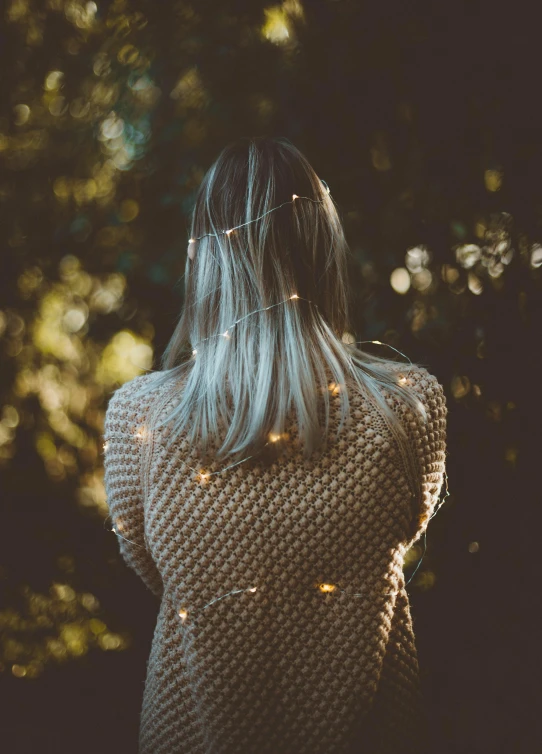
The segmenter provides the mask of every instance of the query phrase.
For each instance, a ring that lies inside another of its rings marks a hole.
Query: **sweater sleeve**
[[[141,458],[141,443],[145,438],[145,431],[142,418],[139,417],[135,401],[130,401],[130,394],[140,378],[136,378],[116,391],[110,400],[106,413],[104,427],[104,481],[108,506],[119,545],[121,555],[128,566],[134,570],[144,583],[157,597],[161,597],[163,592],[163,582],[155,562],[146,547],[144,532],[144,517],[140,470]]]
[[[423,367],[417,367],[411,370],[401,369],[402,373],[407,377],[406,387],[410,387],[423,405],[427,415],[426,422],[421,414],[414,415],[411,409],[403,403],[396,409],[415,451],[421,475],[421,499],[415,511],[411,529],[412,544],[418,540],[426,530],[430,519],[435,511],[443,483],[446,466],[446,426],[447,410],[446,399],[443,388],[436,378]]]

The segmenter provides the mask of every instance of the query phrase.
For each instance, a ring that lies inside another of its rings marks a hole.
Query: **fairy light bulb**
[[[281,304],[285,304],[290,300],[294,300],[302,298],[296,292],[286,299],[270,306],[265,307],[261,309],[256,309],[240,319],[244,319],[251,314],[270,309]],[[341,385],[333,382],[327,385],[327,389],[334,395],[336,395],[345,389],[344,385]],[[378,345],[384,345],[392,349],[404,357],[407,358],[402,352],[390,345],[386,344],[379,340],[369,340],[365,341],[359,341],[359,344],[368,343],[372,343]],[[189,467],[201,482],[205,481],[210,475],[202,472],[200,473],[195,469]],[[205,338],[201,342],[210,340],[211,338],[221,336],[231,340],[231,337],[228,329],[223,333],[217,333],[216,335]],[[253,456],[248,456],[248,458],[243,459],[225,467],[222,471],[225,471],[251,458]],[[270,442],[276,443],[282,436],[275,434],[271,434],[266,445]],[[408,378],[401,375],[400,384],[404,384],[408,382]],[[309,299],[303,299],[316,306],[318,309],[318,305],[313,302]],[[195,358],[198,350],[194,348],[192,353]],[[237,323],[242,320],[238,320],[232,324],[231,327],[235,327]],[[140,437],[143,435],[139,433],[135,436]],[[321,390],[326,391],[325,385]],[[358,342],[354,341],[354,345],[358,345]],[[287,439],[287,434],[283,436]],[[212,472],[213,474],[222,472]]]
[[[257,587],[253,587],[253,588],[248,589],[248,591],[253,592],[255,592],[257,589]]]
[[[288,203],[291,203],[298,198],[304,199],[316,203],[323,203],[325,200],[312,199],[314,198],[303,196],[298,196],[297,194],[293,194],[291,200],[284,202],[269,210],[260,216],[255,218],[254,219],[228,230],[222,231],[218,234],[214,233],[208,233],[194,239],[189,239],[189,242],[193,242],[197,241],[201,238],[208,236],[213,236],[217,237],[223,234],[229,235],[238,228],[244,227],[258,220]],[[327,194],[331,193],[329,187],[325,183]]]
[[[188,611],[184,608],[180,608],[182,609],[179,609],[178,614],[179,616],[183,622],[185,621],[188,615]]]
[[[302,298],[296,292],[286,299],[275,304],[259,309],[254,310],[232,324],[230,327],[235,327],[238,322],[252,314],[270,309],[281,304],[285,304],[290,300],[294,300]],[[378,340],[367,340],[365,341],[349,342],[348,345],[354,345],[366,343],[371,343],[379,345],[384,345],[394,350],[405,358],[408,358],[402,352],[395,348]],[[341,392],[345,387],[341,385],[333,382],[328,385],[328,389],[334,394]],[[199,472],[195,469],[189,466],[199,480],[203,482],[209,478],[211,473]],[[269,434],[269,441],[264,445],[268,445],[270,441],[274,443],[283,437],[287,439],[289,434],[279,435],[281,434]],[[215,335],[205,338],[199,342],[207,341],[214,337],[221,335],[228,339],[232,339],[228,329],[223,333],[218,333]],[[135,433],[135,438],[144,439],[147,437],[147,432],[144,426]],[[227,466],[221,470],[222,472],[234,467],[253,457],[252,455]],[[336,588],[332,585],[323,585],[322,591],[332,591]],[[399,383],[403,384],[409,381],[407,377],[400,375]],[[318,305],[305,297],[305,300],[318,308]],[[198,351],[195,347],[191,354],[195,357]],[[300,197],[294,194],[292,199],[301,198],[309,198],[307,197]],[[229,234],[235,230],[235,228],[223,232]],[[104,451],[107,449],[108,443],[104,443]],[[199,240],[198,238],[194,239],[190,238],[190,242]],[[217,234],[204,234],[208,236]],[[217,471],[212,474],[222,473]],[[325,392],[326,388],[321,388]],[[412,367],[412,363],[409,358],[409,360]],[[328,187],[327,191],[330,193]],[[244,223],[246,225],[251,223]]]
[[[190,238],[189,241],[189,243],[195,243],[196,239]]]
[[[103,451],[106,452],[109,446],[109,442],[107,440],[103,445]]]
[[[335,590],[335,585],[323,583],[319,585],[320,590],[323,592],[331,592]]]

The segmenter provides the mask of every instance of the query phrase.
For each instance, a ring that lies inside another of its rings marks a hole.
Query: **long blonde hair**
[[[398,382],[396,361],[367,353],[342,339],[350,330],[348,312],[347,258],[350,253],[335,203],[305,156],[286,137],[242,137],[224,148],[201,181],[193,209],[190,236],[198,239],[193,261],[187,256],[184,280],[184,305],[177,325],[162,358],[162,369],[152,380],[144,381],[140,394],[155,390],[158,385],[184,378],[178,402],[157,426],[171,424],[170,441],[181,434],[208,459],[213,445],[213,459],[231,463],[261,451],[270,434],[283,432],[289,412],[293,407],[305,459],[327,443],[330,417],[329,378],[340,388],[341,410],[340,432],[349,415],[350,407],[346,385],[347,374],[377,409],[397,440],[413,495],[419,496],[421,484],[414,451],[398,416],[392,411],[378,387],[401,397],[416,412],[424,409],[413,393]],[[325,423],[323,430],[319,423],[317,395],[323,396]],[[250,223],[227,235],[221,231],[246,223]],[[293,194],[314,199],[290,201]],[[220,337],[236,321],[228,337]],[[285,201],[286,205],[265,214]]]

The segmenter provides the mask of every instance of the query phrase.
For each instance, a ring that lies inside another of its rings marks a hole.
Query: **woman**
[[[403,555],[424,532],[436,505],[445,470],[445,398],[439,382],[423,368],[369,355],[348,342],[346,261],[349,252],[337,212],[328,190],[306,159],[286,138],[243,138],[225,148],[204,177],[195,204],[186,266],[184,310],[163,358],[163,371],[138,377],[117,390],[110,401],[105,420],[105,480],[108,502],[122,556],[161,601],[144,688],[139,740],[140,754],[261,754],[423,751],[425,730],[414,635],[403,573]]]

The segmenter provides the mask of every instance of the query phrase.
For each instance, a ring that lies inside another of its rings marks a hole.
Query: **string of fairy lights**
[[[216,334],[199,341],[196,345],[216,337],[231,338],[230,331],[240,322],[253,314],[273,308],[291,301],[304,300],[318,308],[316,303],[295,293],[286,299],[275,304],[252,311],[237,320],[228,327],[225,332]],[[203,483],[211,476],[224,472],[236,466],[261,453],[266,446],[282,439],[280,434],[270,434],[269,439],[258,453],[248,456],[217,471],[210,472],[198,471],[181,459],[182,463],[194,472]],[[189,239],[189,243],[193,243],[207,236],[231,235],[235,230],[257,221],[271,212],[298,199],[306,199],[320,204],[323,200],[318,200],[293,194],[292,199],[277,206],[250,221],[217,233],[208,233],[198,237]],[[330,593],[337,590],[355,597],[363,597],[364,593],[351,593],[336,584],[321,583],[316,585],[322,593]],[[117,524],[107,530],[138,548],[146,549],[144,545],[134,542],[119,532],[122,527],[121,521],[117,518]],[[218,601],[231,595],[246,592],[256,592],[258,587],[255,586],[243,589],[237,589],[215,598],[201,609],[206,608]],[[383,345],[393,350],[405,358],[412,368],[412,361],[403,353],[394,347],[378,340],[355,341],[354,345],[370,344]],[[408,585],[418,570],[425,555],[426,549],[426,530],[424,530],[424,549],[420,559],[415,569],[406,583]],[[446,488],[444,497],[437,505],[431,517],[434,517],[449,495],[448,486],[448,478],[445,471]],[[185,607],[178,609],[178,614],[183,622],[188,618],[188,611]],[[145,439],[146,433],[140,428],[136,433],[137,439]],[[403,384],[408,381],[409,372],[407,376],[399,374],[399,383]],[[333,393],[340,388],[333,384],[329,387]],[[106,453],[109,442],[105,441],[103,448]],[[104,527],[112,516],[107,516],[104,522]],[[192,353],[194,358],[198,355],[195,347]],[[326,183],[322,180],[329,195],[330,191]]]

